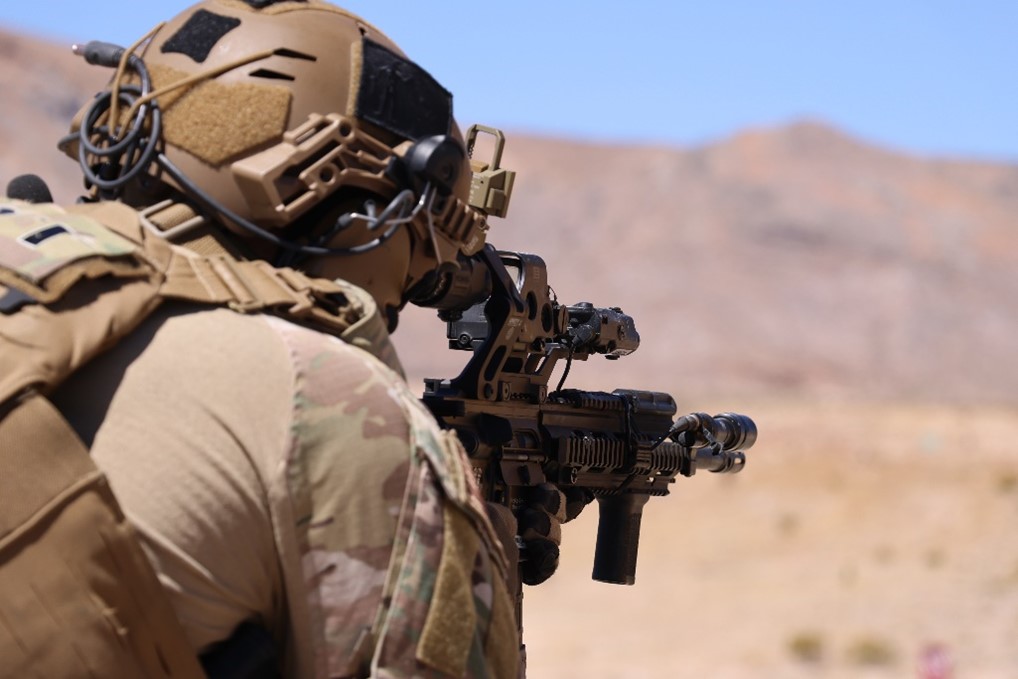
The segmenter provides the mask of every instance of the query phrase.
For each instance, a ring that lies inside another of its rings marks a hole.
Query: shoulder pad
[[[81,278],[93,278],[109,274],[130,277],[147,275],[151,267],[138,254],[138,246],[94,220],[81,214],[72,214],[53,204],[40,205],[0,198],[0,284],[38,302],[48,303],[59,299],[68,288]]]

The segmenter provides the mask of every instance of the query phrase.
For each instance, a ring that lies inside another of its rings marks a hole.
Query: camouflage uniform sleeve
[[[442,431],[396,373],[355,347],[283,322],[272,322],[290,348],[296,368],[295,404],[291,446],[284,473],[293,509],[307,615],[310,620],[315,674],[321,677],[373,676],[381,678],[518,677],[520,642],[506,582],[506,559],[484,510],[466,456],[453,434]]]

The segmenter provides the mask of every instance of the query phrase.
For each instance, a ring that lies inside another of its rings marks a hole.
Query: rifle
[[[677,410],[675,400],[666,393],[620,388],[610,393],[563,388],[572,363],[598,353],[613,361],[638,349],[640,339],[633,319],[618,308],[597,308],[591,304],[561,305],[548,284],[546,263],[536,255],[501,251],[487,245],[449,286],[458,289],[453,302],[440,306],[439,317],[446,321],[450,349],[473,351],[469,361],[457,378],[426,378],[423,401],[443,427],[454,429],[466,449],[485,500],[520,511],[528,488],[549,482],[563,489],[582,489],[599,501],[599,522],[592,577],[598,581],[634,585],[642,510],[649,497],[666,495],[678,475],[691,476],[700,469],[718,473],[737,473],[745,465],[745,451],[756,441],[756,426],[750,418],[730,412],[711,417],[697,412],[673,420]],[[556,390],[548,392],[548,383],[559,360],[567,363]]]

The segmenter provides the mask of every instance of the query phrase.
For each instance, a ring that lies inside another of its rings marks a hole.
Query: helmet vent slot
[[[295,77],[291,75],[268,69],[263,68],[254,71],[249,74],[252,77],[277,80],[295,81]]]
[[[280,48],[273,51],[276,56],[316,62],[318,58],[313,55],[286,48]]]

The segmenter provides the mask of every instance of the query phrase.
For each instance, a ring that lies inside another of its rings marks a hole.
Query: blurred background
[[[493,221],[489,239],[499,247],[542,254],[559,300],[621,307],[635,318],[643,340],[639,352],[614,363],[596,359],[573,367],[568,384],[591,389],[636,388],[670,392],[684,411],[740,410],[756,419],[761,434],[743,474],[679,479],[671,496],[647,503],[636,586],[618,587],[589,581],[597,516],[594,507],[566,528],[561,571],[547,584],[527,590],[525,625],[531,677],[929,677],[937,655],[960,677],[1018,677],[1018,470],[1012,448],[1018,437],[1018,99],[1012,70],[1018,61],[1018,4],[1002,2],[794,3],[563,3],[433,4],[359,0],[345,5],[380,27],[454,94],[458,120],[501,126],[509,137],[503,165],[519,172],[509,217]],[[71,201],[82,190],[76,166],[54,150],[72,115],[110,76],[70,55],[70,42],[99,39],[128,44],[187,3],[98,1],[0,5],[0,182],[30,171],[47,179],[58,201]],[[412,381],[454,375],[467,357],[445,349],[444,326],[427,312],[408,313],[396,335]]]

